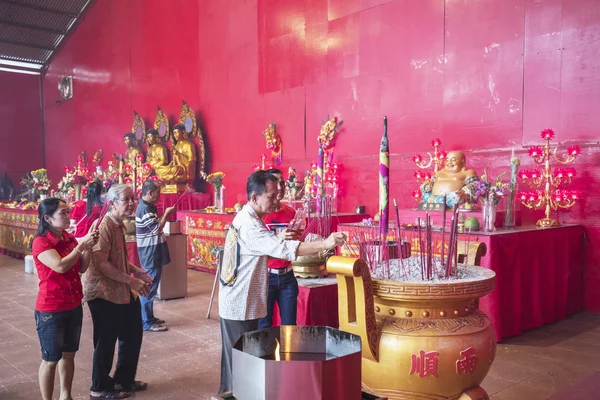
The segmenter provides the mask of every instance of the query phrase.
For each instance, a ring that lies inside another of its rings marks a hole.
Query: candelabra
[[[254,171],[265,170],[265,171],[275,167],[274,166],[273,164],[267,161],[267,156],[263,153],[261,156],[261,160],[260,164],[254,164],[252,168],[253,168]]]
[[[432,154],[428,152],[429,160],[427,163],[421,154],[417,154],[412,157],[415,164],[419,169],[414,174],[417,181],[420,186],[427,181],[430,181],[437,171],[442,168],[444,162],[446,157],[446,152],[440,149],[442,142],[438,137],[432,140],[431,144],[434,149]],[[420,190],[416,190],[411,193],[417,202],[421,199],[421,194]],[[433,167],[432,171],[429,170]]]
[[[550,218],[551,210],[566,209],[572,207],[576,202],[579,196],[579,191],[565,189],[571,182],[576,173],[575,168],[551,168],[552,159],[562,165],[572,163],[581,152],[579,146],[574,145],[567,148],[567,153],[557,156],[558,145],[551,152],[550,141],[555,137],[552,129],[544,129],[539,136],[546,141],[544,147],[536,146],[530,148],[528,154],[538,166],[542,166],[542,170],[537,169],[523,170],[519,171],[519,177],[535,191],[522,191],[519,195],[521,202],[530,209],[545,209],[545,217],[537,221],[537,225],[543,228],[560,225],[558,219]]]

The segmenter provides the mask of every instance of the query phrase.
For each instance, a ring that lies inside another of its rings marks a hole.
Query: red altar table
[[[334,275],[328,278],[314,279],[298,279],[299,287],[297,310],[297,325],[327,326],[339,328],[338,309],[337,281]],[[275,304],[272,322],[274,326],[279,326],[281,323],[280,315],[278,306]]]
[[[498,341],[507,337],[520,335],[523,331],[564,319],[568,315],[581,310],[583,306],[583,227],[579,225],[566,225],[558,227],[540,230],[535,227],[520,227],[488,233],[473,232],[468,240],[484,243],[487,248],[487,254],[481,258],[481,266],[493,270],[496,274],[496,289],[491,293],[480,300],[480,307],[490,318],[495,329]],[[352,225],[340,224],[338,230],[347,231]],[[467,234],[459,234],[459,240],[467,240]]]
[[[214,273],[216,269],[218,260],[217,257],[219,246],[223,246],[225,241],[226,230],[236,214],[210,213],[199,211],[177,211],[177,219],[183,221],[182,232],[188,235],[187,266],[191,268],[207,272]],[[362,221],[366,216],[362,214],[344,213],[337,213],[332,215],[331,222],[331,231],[335,231],[339,223],[348,223]]]
[[[10,208],[0,207],[0,253],[15,258],[23,258],[27,255],[31,255],[31,243],[35,236],[38,224],[37,209],[33,210],[22,210],[14,208]]]
[[[176,206],[176,211],[195,210],[199,210],[210,206],[211,200],[210,194],[204,193],[191,193],[185,195],[182,199]],[[183,194],[161,194],[159,201],[156,206],[159,215],[163,214],[165,209],[174,205],[178,198]],[[170,216],[169,220],[173,221],[177,219],[177,213],[175,213]]]

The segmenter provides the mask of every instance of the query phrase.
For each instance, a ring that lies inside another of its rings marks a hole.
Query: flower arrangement
[[[225,173],[221,172],[215,172],[208,175],[206,180],[217,189],[221,187],[222,185],[223,180],[225,176]]]
[[[64,167],[65,175],[57,185],[58,189],[58,192],[68,196],[75,189],[76,185],[87,186],[89,179],[88,177],[89,171],[87,167],[80,167],[77,169],[66,166]]]
[[[30,172],[22,179],[21,184],[27,188],[34,189],[37,194],[47,195],[50,189],[50,185],[51,183],[47,176],[47,172],[45,168],[41,168]]]
[[[505,197],[508,193],[508,184],[502,182],[502,178],[506,172],[506,170],[497,176],[495,180],[491,179],[488,175],[486,169],[483,176],[475,183],[475,197],[479,199],[483,202],[490,202],[497,205],[501,199]]]

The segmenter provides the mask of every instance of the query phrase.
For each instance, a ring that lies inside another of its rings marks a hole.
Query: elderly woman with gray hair
[[[143,333],[139,295],[147,295],[152,280],[147,273],[129,262],[126,245],[123,221],[136,210],[133,189],[127,185],[112,185],[107,196],[108,210],[99,225],[99,240],[93,248],[93,260],[83,278],[84,301],[87,301],[93,320],[93,335],[94,349],[92,373],[91,399],[116,399],[129,397],[129,393],[146,389],[148,384],[135,380]],[[114,356],[115,344],[119,341],[117,366],[113,377],[110,376]]]

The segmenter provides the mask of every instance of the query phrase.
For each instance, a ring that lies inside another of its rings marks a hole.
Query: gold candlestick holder
[[[545,217],[537,221],[536,225],[543,228],[556,226],[560,225],[558,219],[551,218],[551,210],[568,209],[576,203],[580,195],[578,191],[566,189],[576,174],[576,170],[572,168],[552,168],[553,161],[563,165],[571,164],[581,152],[579,146],[574,145],[567,148],[566,154],[557,156],[558,145],[551,151],[550,141],[555,137],[552,129],[544,129],[539,136],[546,141],[544,147],[534,146],[529,149],[528,154],[538,166],[542,166],[542,169],[520,170],[519,177],[534,190],[521,192],[519,196],[522,204],[531,209],[545,209]]]

